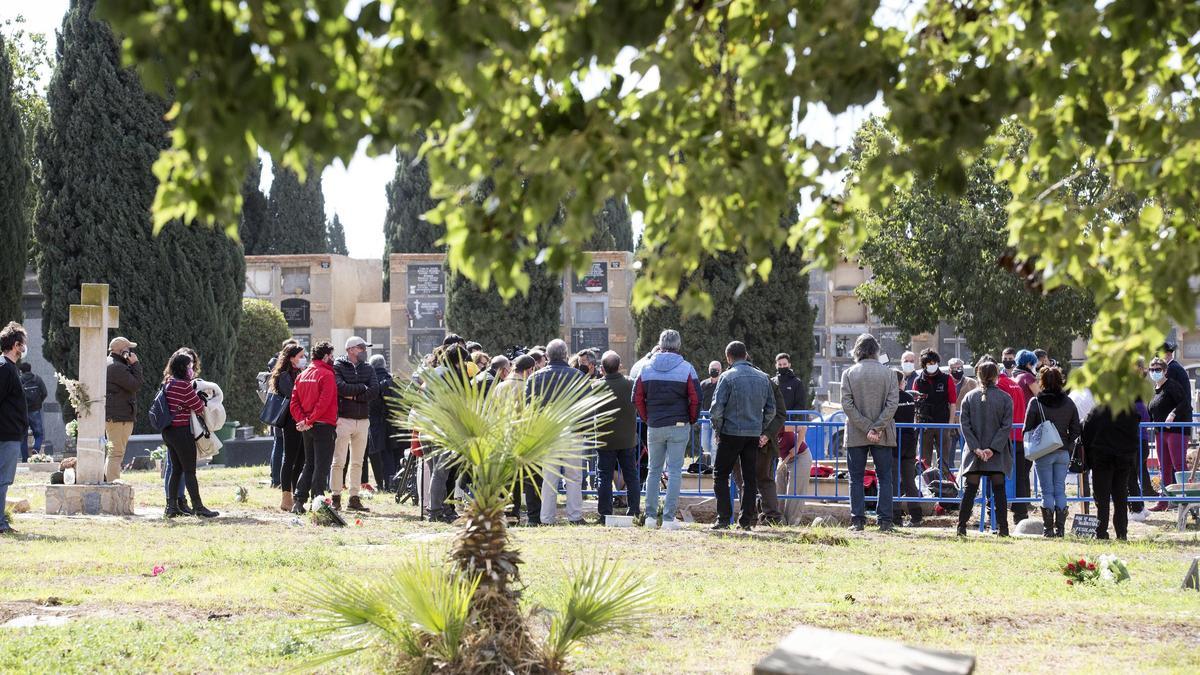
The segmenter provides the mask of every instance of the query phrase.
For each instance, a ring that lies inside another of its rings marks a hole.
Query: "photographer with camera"
[[[133,350],[138,345],[123,337],[116,337],[110,342],[108,363],[106,373],[105,434],[112,447],[107,460],[104,477],[106,481],[112,482],[120,478],[123,458],[133,429],[135,418],[135,403],[137,394],[143,383],[143,367]]]

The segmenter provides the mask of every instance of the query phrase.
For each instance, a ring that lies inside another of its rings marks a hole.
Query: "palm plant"
[[[349,633],[351,648],[327,656],[333,659],[370,644],[388,644],[404,657],[411,671],[536,673],[564,671],[572,647],[600,633],[627,628],[648,609],[652,596],[643,582],[610,563],[593,562],[576,568],[577,578],[569,584],[562,605],[553,610],[548,642],[540,643],[531,634],[528,615],[519,607],[520,555],[511,545],[504,511],[516,485],[549,469],[580,461],[584,452],[596,447],[596,427],[611,414],[601,411],[612,395],[583,378],[557,381],[548,395],[488,395],[454,371],[427,379],[423,389],[409,388],[398,408],[408,412],[402,424],[420,436],[441,462],[447,462],[467,476],[470,492],[450,554],[454,569],[439,576],[404,565],[387,585],[366,585],[349,582],[325,582],[311,594],[327,620],[322,629]],[[430,609],[420,621],[399,604]]]

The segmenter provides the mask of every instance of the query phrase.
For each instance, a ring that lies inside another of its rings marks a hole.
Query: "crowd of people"
[[[562,339],[489,357],[481,345],[452,334],[420,363],[409,381],[394,380],[385,359],[360,337],[349,338],[339,359],[329,341],[307,348],[289,338],[267,365],[263,417],[272,429],[271,483],[281,492],[280,510],[302,515],[313,497],[330,494],[334,509],[368,512],[361,493],[400,490],[398,469],[406,459],[421,455],[425,478],[419,482],[423,517],[449,523],[458,517],[453,495],[460,482],[453,464],[401,430],[394,405],[401,389],[453,374],[470,382],[486,396],[556,396],[565,382],[588,380],[611,393],[595,456],[554,468],[515,487],[510,518],[531,526],[556,523],[560,485],[565,493],[567,523],[583,524],[583,486],[595,489],[601,520],[621,508],[639,524],[662,528],[676,518],[685,462],[692,456],[691,472],[711,470],[718,515],[715,529],[796,523],[815,468],[800,426],[787,413],[811,407],[806,385],[792,370],[789,354],[776,354],[774,378],[753,365],[745,343],[730,341],[723,361],[712,361],[703,381],[683,354],[681,334],[668,328],[650,352],[626,368],[616,351],[585,350],[572,354]],[[1167,426],[1143,432],[1143,421],[1167,425],[1192,422],[1190,384],[1170,342],[1139,372],[1154,383],[1154,398],[1119,412],[1096,406],[1088,391],[1066,391],[1064,373],[1043,350],[1004,350],[999,361],[985,354],[968,377],[964,361],[952,358],[944,372],[937,352],[903,353],[898,370],[888,366],[875,337],[864,333],[854,344],[854,365],[842,374],[843,441],[849,470],[851,529],[861,532],[866,526],[868,471],[874,472],[874,509],[880,530],[921,525],[926,510],[919,501],[908,500],[906,515],[894,512],[894,495],[922,497],[917,480],[922,469],[959,490],[958,533],[963,536],[981,488],[990,487],[998,535],[1009,535],[1008,513],[1015,524],[1029,517],[1030,473],[1036,475],[1041,493],[1042,534],[1063,537],[1068,513],[1065,485],[1069,472],[1090,472],[1099,521],[1097,537],[1107,539],[1110,519],[1117,538],[1127,537],[1128,520],[1168,508],[1165,501],[1150,506],[1137,499],[1151,486],[1145,450],[1154,442],[1164,487],[1183,466],[1187,432]],[[175,351],[164,368],[160,396],[169,414],[161,433],[167,452],[164,485],[167,517],[219,515],[204,505],[197,480],[195,417],[214,405],[213,386],[200,379],[201,359],[190,347]],[[7,489],[32,427],[35,452],[40,448],[38,414],[47,389],[20,359],[27,347],[23,328],[13,322],[0,335],[0,498]],[[109,344],[105,413],[109,451],[104,480],[117,481],[136,416],[134,401],[145,380],[134,342],[119,336]],[[738,484],[740,511],[734,519],[730,480]],[[1010,507],[1004,486],[1012,477],[1017,498]],[[1025,448],[1032,431],[1039,430],[1036,448]],[[1041,442],[1051,431],[1056,445]],[[11,529],[0,519],[0,533]]]
[[[1068,508],[1065,484],[1068,473],[1091,473],[1098,519],[1097,538],[1108,539],[1110,519],[1117,539],[1127,538],[1129,518],[1146,519],[1144,500],[1129,502],[1129,496],[1144,497],[1151,486],[1146,448],[1155,443],[1164,491],[1183,464],[1189,428],[1168,426],[1192,422],[1190,387],[1185,369],[1174,359],[1176,344],[1167,341],[1148,367],[1139,359],[1138,374],[1153,381],[1154,395],[1148,404],[1139,398],[1127,411],[1096,406],[1090,391],[1066,391],[1064,372],[1042,351],[1005,349],[999,364],[990,354],[978,359],[974,378],[965,376],[962,360],[951,360],[948,374],[941,371],[939,354],[931,350],[922,351],[917,371],[917,354],[904,353],[900,370],[893,371],[883,364],[877,339],[866,333],[857,339],[853,352],[856,363],[842,375],[842,406],[847,418],[845,440],[850,472],[852,530],[863,530],[866,523],[864,480],[867,456],[872,459],[878,487],[876,514],[881,531],[905,523],[893,513],[893,485],[896,480],[904,496],[918,496],[911,471],[918,451],[925,462],[931,461],[934,440],[944,435],[938,427],[920,430],[905,428],[898,435],[896,423],[923,422],[953,426],[949,431],[962,434],[961,462],[957,441],[937,442],[938,470],[943,478],[958,479],[962,487],[957,532],[963,537],[982,483],[991,486],[998,535],[1009,536],[1006,482],[1014,477],[1016,497],[1029,499],[1031,468],[1041,489],[1042,534],[1047,537],[1064,537]],[[1028,518],[1027,504],[1018,501],[1010,507],[1014,524]],[[911,502],[908,525],[920,524],[920,505]],[[1143,422],[1161,423],[1149,436],[1143,437]],[[1168,502],[1160,501],[1148,511],[1166,511]],[[900,457],[901,473],[897,481],[894,459]]]

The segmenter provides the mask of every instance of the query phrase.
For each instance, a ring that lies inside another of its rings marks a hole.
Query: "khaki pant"
[[[105,426],[105,434],[107,439],[112,445],[112,449],[108,455],[104,476],[107,483],[120,479],[123,460],[127,447],[129,439],[132,434],[134,422],[106,421]]]
[[[781,495],[810,495],[815,493],[811,479],[812,455],[806,450],[787,463],[779,462],[775,478],[777,493]],[[780,499],[780,504],[785,522],[790,525],[799,524],[805,501],[796,499]]]
[[[345,487],[343,473],[347,463],[347,455],[349,455],[349,493],[351,497],[357,496],[359,492],[362,467],[368,442],[369,428],[369,419],[361,419],[337,418],[336,437],[331,476],[331,491],[333,495],[340,495]]]

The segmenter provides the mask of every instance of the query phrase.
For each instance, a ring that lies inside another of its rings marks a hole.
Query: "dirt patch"
[[[184,604],[171,602],[120,603],[87,604],[53,596],[37,600],[0,602],[0,625],[15,618],[32,615],[57,616],[72,619],[111,619],[173,620],[179,622],[213,621],[235,619],[245,617],[288,617],[290,613],[265,610],[255,610],[247,611],[245,607],[231,608],[195,607]]]

